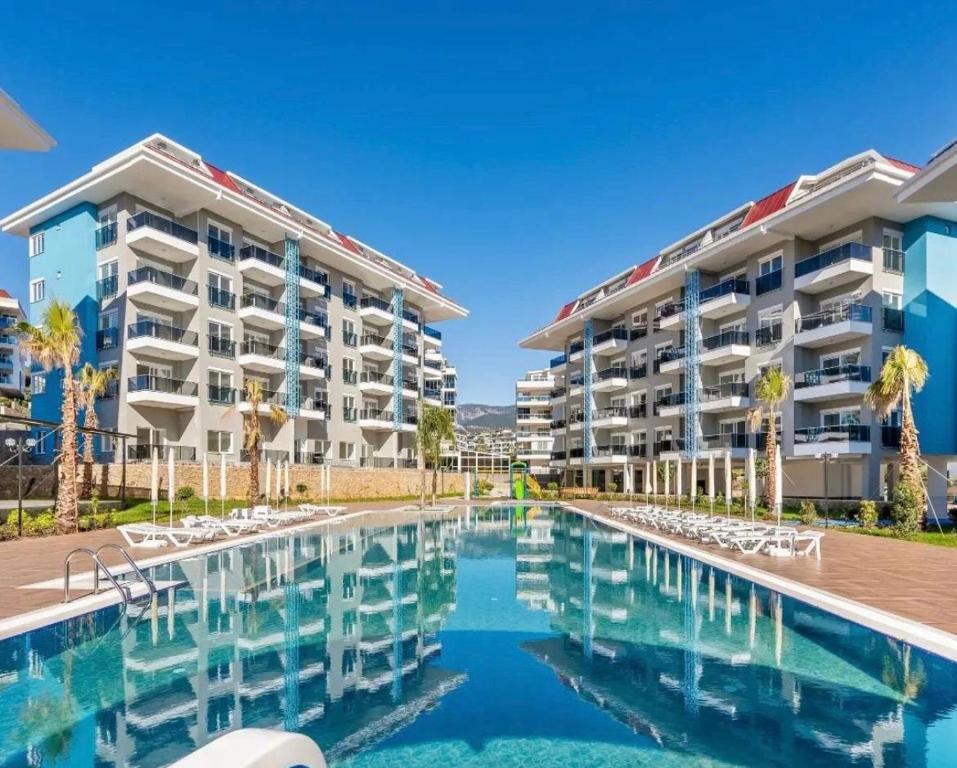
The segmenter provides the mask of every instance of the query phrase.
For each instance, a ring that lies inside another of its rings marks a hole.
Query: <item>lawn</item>
[[[953,525],[943,525],[943,533],[938,530],[920,532],[903,540],[919,542],[939,546],[957,548],[957,532]],[[886,538],[897,538],[891,528],[864,529],[859,527],[847,527],[839,529],[847,532]]]

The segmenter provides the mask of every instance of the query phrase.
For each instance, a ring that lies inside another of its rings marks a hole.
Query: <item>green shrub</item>
[[[615,482],[611,482],[607,484],[607,491],[609,494],[613,494],[617,492],[617,485]]]
[[[558,482],[550,481],[547,485],[547,490],[556,492],[559,490],[559,486]]]
[[[304,483],[297,483],[295,487],[295,492],[301,496],[305,496],[308,491],[308,486]]]
[[[195,492],[191,486],[182,486],[176,490],[175,499],[179,501],[187,502],[195,496]]]
[[[874,501],[868,500],[863,500],[860,504],[858,512],[858,520],[861,527],[865,529],[872,529],[876,527],[878,520],[878,516],[877,507]]]
[[[816,522],[818,514],[817,509],[813,501],[809,500],[803,500],[799,508],[800,522],[804,525],[811,526]]]
[[[891,514],[896,534],[903,537],[914,535],[920,530],[924,513],[924,499],[923,488],[915,487],[911,482],[901,481],[895,486],[891,510]]]
[[[55,527],[53,509],[48,509],[33,516],[24,512],[23,521],[23,535],[34,537],[53,535]],[[14,536],[16,531],[16,515],[12,515],[12,519]],[[11,523],[10,518],[7,523]]]

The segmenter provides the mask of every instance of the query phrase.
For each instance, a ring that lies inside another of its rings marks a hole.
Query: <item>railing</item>
[[[392,422],[394,418],[393,412],[391,411],[379,409],[362,409],[359,414],[359,419],[361,420],[381,422]]]
[[[737,278],[729,278],[717,284],[699,292],[699,304],[703,304],[714,299],[731,294],[750,294],[750,284],[748,280]]]
[[[647,453],[647,444],[634,444],[629,446],[628,447],[628,455],[634,457],[645,457]]]
[[[750,343],[750,336],[748,332],[737,330],[728,330],[702,340],[701,347],[703,351],[709,351],[732,345],[739,345],[748,346]]]
[[[235,258],[235,246],[231,243],[209,235],[207,237],[207,249],[210,256],[216,258],[227,261],[233,262]]]
[[[666,304],[660,308],[656,318],[658,320],[675,316],[684,311],[684,301],[678,301]]]
[[[883,447],[899,449],[901,440],[901,427],[892,425],[881,425],[881,443]]]
[[[281,391],[271,390],[263,388],[259,394],[259,405],[273,405],[283,407],[286,405],[286,393]],[[249,402],[249,392],[244,388],[239,393],[241,402]]]
[[[142,320],[128,326],[128,339],[134,339],[144,337],[150,337],[162,340],[193,346],[198,346],[198,337],[196,332],[161,323],[151,320]]]
[[[795,263],[794,268],[795,279],[827,267],[853,259],[871,262],[873,258],[872,248],[857,242],[849,242]]]
[[[417,314],[409,310],[403,310],[403,319],[412,323],[418,327],[420,323],[420,319]]]
[[[280,269],[285,269],[285,258],[258,246],[249,244],[240,249],[240,262],[251,259],[256,260]]]
[[[564,354],[551,358],[549,366],[551,368],[559,367],[567,363],[567,356]]]
[[[231,310],[235,309],[236,297],[234,293],[209,285],[208,288],[208,303],[213,306]]]
[[[442,341],[442,335],[441,331],[437,330],[426,325],[423,327],[423,331],[424,335],[437,340]]]
[[[328,277],[326,273],[321,270],[312,268],[300,263],[298,272],[299,276],[310,281],[323,286],[328,286]]]
[[[647,364],[643,364],[639,366],[631,366],[628,370],[629,379],[634,380],[645,378],[647,375]]]
[[[574,459],[575,458],[583,458],[584,454],[584,449],[580,447],[576,447],[570,449],[568,453],[569,457]]]
[[[891,307],[882,307],[882,326],[884,330],[895,332],[904,332],[904,314],[903,310]]]
[[[358,299],[356,295],[349,293],[342,293],[342,300],[344,307],[353,309],[357,307],[358,303]]]
[[[828,425],[795,429],[794,438],[796,444],[839,442],[870,442],[870,427],[866,425],[854,424]]]
[[[686,400],[685,393],[682,391],[680,392],[673,392],[656,399],[655,403],[657,411],[658,409],[685,405]]]
[[[359,383],[375,383],[382,384],[392,387],[394,384],[394,378],[392,375],[376,372],[361,372],[359,379]]]
[[[247,339],[242,342],[240,349],[240,354],[249,354],[263,356],[277,359],[284,360],[286,355],[285,349],[276,345],[252,339]]]
[[[846,381],[865,382],[871,382],[871,366],[857,365],[842,365],[828,367],[820,369],[800,372],[795,375],[794,389],[800,389],[838,382]]]
[[[127,449],[128,460],[143,461],[151,459],[155,448],[160,460],[168,460],[171,452],[175,461],[196,461],[196,447],[184,446],[152,444],[148,443],[128,444]]]
[[[139,283],[146,282],[181,292],[191,295],[198,295],[197,283],[170,272],[165,272],[149,266],[145,266],[128,272],[128,285],[132,286]]]
[[[386,339],[384,337],[374,334],[366,333],[361,336],[360,344],[363,346],[369,345],[379,347],[391,351],[392,349],[391,345],[386,343]]]
[[[903,251],[886,248],[883,249],[883,271],[900,274],[904,274],[905,256]]]
[[[194,382],[187,381],[147,374],[143,374],[128,378],[128,392],[152,392],[181,395],[193,397],[198,395],[198,385]]]
[[[629,331],[624,328],[613,328],[597,334],[593,338],[593,345],[597,346],[608,341],[629,341],[630,337]]]
[[[553,419],[550,423],[550,429],[554,430],[558,430],[562,429],[566,427],[566,419]]]
[[[118,275],[111,275],[97,281],[97,296],[100,300],[118,295]]]
[[[441,371],[442,367],[441,363],[438,361],[434,361],[426,358],[424,362],[424,366],[437,371]]]
[[[208,336],[208,350],[210,354],[215,356],[229,358],[231,359],[235,357],[235,351],[236,343],[232,339],[219,336]]]
[[[324,313],[312,311],[301,307],[298,312],[300,320],[314,326],[325,328],[328,323],[327,317]]]
[[[353,369],[346,369],[344,368],[342,372],[342,377],[343,383],[353,385],[357,384],[358,378],[358,372]]]
[[[683,438],[669,438],[665,439],[657,440],[653,443],[653,452],[656,456],[666,452],[678,451],[683,449],[684,442]]]
[[[722,433],[703,436],[700,442],[700,447],[704,450],[710,450],[722,448],[729,449],[749,448],[749,434],[737,432],[735,433]]]
[[[320,356],[316,356],[301,352],[299,356],[299,361],[302,366],[319,369],[325,369],[327,366],[327,358]]]
[[[549,458],[553,461],[564,461],[567,455],[565,450],[561,450],[557,451],[552,451]]]
[[[656,363],[655,372],[658,373],[658,367],[663,363],[672,362],[684,358],[686,354],[686,349],[683,347],[669,347],[658,351],[655,362]]]
[[[324,417],[328,417],[329,413],[328,403],[324,400],[319,399],[312,397],[305,397],[300,399],[299,405],[300,409],[319,412]]]
[[[412,391],[417,392],[419,387],[418,386],[418,381],[415,379],[403,379],[401,382],[401,389],[408,391]]]
[[[628,407],[628,415],[630,419],[641,418],[645,418],[647,414],[647,403],[640,403]]]
[[[648,329],[646,325],[644,326],[637,326],[632,329],[630,335],[630,339],[633,340],[641,339],[646,337],[648,333]]]
[[[411,356],[416,357],[418,356],[419,350],[416,345],[407,343],[402,343],[402,353]]]
[[[255,293],[248,293],[241,296],[240,306],[243,308],[251,307],[279,314],[285,314],[285,305],[284,303],[270,297]]]
[[[583,351],[584,347],[584,341],[578,341],[571,344],[569,348],[569,355],[573,355]]]
[[[566,395],[567,391],[566,387],[558,387],[551,390],[549,394],[549,399],[558,399],[563,397]]]
[[[594,455],[597,458],[605,458],[621,456],[628,456],[628,446],[624,444],[611,444],[609,445],[599,445],[595,446]]]
[[[592,415],[593,420],[597,420],[607,418],[628,418],[628,408],[624,406],[617,406],[615,407],[609,407],[595,410]]]
[[[106,247],[115,243],[117,239],[117,222],[112,222],[97,228],[95,235],[96,241],[96,250]]]
[[[431,400],[441,400],[441,389],[429,388],[423,388],[423,398]]]
[[[548,405],[550,400],[550,395],[545,394],[543,395],[518,395],[516,398],[516,403],[521,404],[535,404]]]
[[[711,386],[706,386],[702,388],[699,394],[699,398],[701,402],[737,397],[745,398],[749,396],[749,384],[741,382],[732,382]]]
[[[837,308],[804,316],[796,319],[795,333],[812,330],[845,321],[872,322],[872,308],[866,305],[858,304],[845,304]]]
[[[616,366],[599,371],[595,376],[595,381],[604,381],[618,378],[627,379],[627,368]]]
[[[221,387],[215,384],[206,384],[206,396],[209,402],[219,405],[231,405],[236,402],[236,390],[231,387]]]
[[[376,296],[365,296],[360,301],[360,309],[371,308],[378,309],[390,314],[394,311],[390,303]]]
[[[117,348],[119,341],[119,329],[114,327],[96,331],[96,348],[99,350]]]
[[[770,291],[782,288],[782,269],[777,269],[756,278],[755,283],[755,295],[759,296]]]
[[[344,421],[350,423],[355,422],[357,418],[357,408],[351,407],[343,406],[342,412]]]
[[[127,231],[131,232],[142,227],[153,229],[193,244],[198,243],[198,235],[196,231],[148,211],[143,211],[127,219]]]
[[[755,346],[767,346],[775,343],[781,341],[782,337],[782,332],[783,326],[782,321],[778,320],[770,325],[760,328],[755,331]]]
[[[286,460],[289,455],[287,451],[276,449],[260,449],[260,462],[272,461],[275,465]],[[239,456],[240,462],[249,462],[250,458],[249,450],[241,449]]]

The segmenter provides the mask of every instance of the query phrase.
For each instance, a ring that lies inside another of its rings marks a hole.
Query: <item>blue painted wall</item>
[[[31,229],[31,234],[45,232],[44,252],[30,259],[30,280],[44,278],[46,282],[46,296],[44,301],[29,304],[29,322],[39,325],[50,300],[55,298],[67,301],[75,309],[82,331],[80,365],[88,361],[96,363],[96,335],[99,307],[96,297],[96,257],[95,236],[97,209],[93,204],[83,203]],[[61,417],[62,372],[52,371],[47,375],[47,392],[32,399],[32,415],[36,418],[59,422]]]
[[[927,362],[930,376],[924,390],[915,397],[914,410],[922,452],[929,454],[957,454],[957,408],[954,403],[957,390],[957,223],[931,217],[923,217],[905,224],[903,246],[905,250],[904,302],[905,318],[904,343],[919,352]]]

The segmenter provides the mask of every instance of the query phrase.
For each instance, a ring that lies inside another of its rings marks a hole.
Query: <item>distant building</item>
[[[26,368],[20,355],[15,326],[26,319],[24,312],[17,299],[11,296],[7,291],[0,289],[0,394],[8,398],[23,399],[25,395],[27,386]]]
[[[516,458],[520,461],[525,462],[533,475],[547,475],[557,471],[550,467],[551,452],[554,439],[550,431],[552,418],[551,397],[555,384],[555,380],[549,369],[529,371],[516,382]]]

